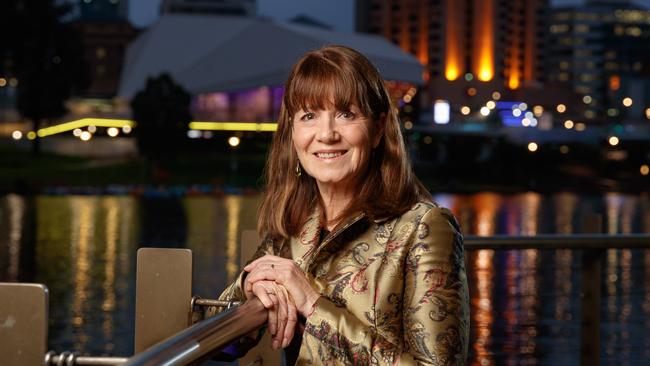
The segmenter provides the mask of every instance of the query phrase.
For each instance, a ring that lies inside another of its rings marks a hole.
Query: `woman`
[[[342,46],[329,46],[306,53],[294,66],[287,81],[276,133],[273,140],[266,171],[267,187],[259,213],[258,229],[264,240],[242,274],[222,295],[221,299],[242,300],[257,296],[269,310],[269,329],[274,339],[273,348],[287,348],[288,364],[431,365],[464,364],[466,360],[469,323],[469,311],[462,238],[457,224],[451,213],[432,202],[430,195],[414,175],[407,157],[396,113],[380,75],[368,59],[356,51]]]

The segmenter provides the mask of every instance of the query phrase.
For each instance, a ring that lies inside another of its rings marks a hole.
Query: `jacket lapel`
[[[359,213],[343,221],[341,225],[339,225],[329,234],[324,238],[322,243],[316,247],[314,253],[310,256],[309,261],[305,263],[306,272],[311,273],[314,266],[316,264],[323,258],[337,252],[341,245],[350,241],[362,233],[367,229],[369,222],[363,219],[366,217],[364,213]]]

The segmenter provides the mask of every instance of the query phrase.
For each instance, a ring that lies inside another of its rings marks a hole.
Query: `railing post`
[[[580,364],[583,366],[596,366],[600,365],[600,329],[601,307],[601,270],[604,253],[604,249],[590,249],[583,251],[582,258],[581,283],[581,345]],[[596,233],[602,233],[602,216],[597,214],[593,214],[585,217],[582,226],[583,232]]]
[[[192,296],[192,254],[190,249],[140,248],[137,253],[136,288],[135,350],[135,354],[140,352],[168,337],[187,328],[190,311],[190,303]]]
[[[48,290],[43,284],[10,283],[0,283],[0,364],[8,366],[35,365],[42,365],[47,345],[48,323]]]

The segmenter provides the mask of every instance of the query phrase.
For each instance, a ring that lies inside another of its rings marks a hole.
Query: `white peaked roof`
[[[118,91],[118,96],[130,99],[140,90],[144,88],[147,78],[166,72],[193,94],[208,92],[233,91],[283,84],[292,66],[306,51],[330,44],[346,45],[363,53],[375,64],[385,79],[403,81],[421,84],[423,67],[415,58],[384,39],[377,36],[362,34],[340,33],[308,26],[274,22],[255,18],[183,14],[165,14],[153,25],[139,36],[128,48]]]

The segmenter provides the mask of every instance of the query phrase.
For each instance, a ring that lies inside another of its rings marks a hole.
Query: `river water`
[[[170,199],[151,199],[129,196],[30,196],[0,195],[0,281],[44,283],[50,290],[49,348],[58,352],[73,350],[83,354],[126,356],[133,353],[135,294],[135,260],[137,248],[145,246],[192,249],[194,256],[194,294],[211,298],[238,274],[239,258],[238,238],[242,230],[255,229],[259,196],[231,195],[221,196],[192,196]],[[519,251],[468,251],[468,277],[471,296],[471,328],[470,351],[471,363],[478,365],[508,364],[543,365],[578,364],[580,343],[580,251],[531,249]],[[486,192],[470,195],[439,194],[433,197],[455,213],[465,234],[486,235],[502,234],[533,235],[540,233],[579,233],[583,218],[592,213],[602,214],[603,231],[609,233],[650,233],[650,197],[646,195],[627,195],[615,193],[592,196],[564,193],[550,194],[526,193],[507,195]],[[603,364],[643,364],[650,356],[650,250],[608,250],[603,264],[601,318],[601,358]]]

